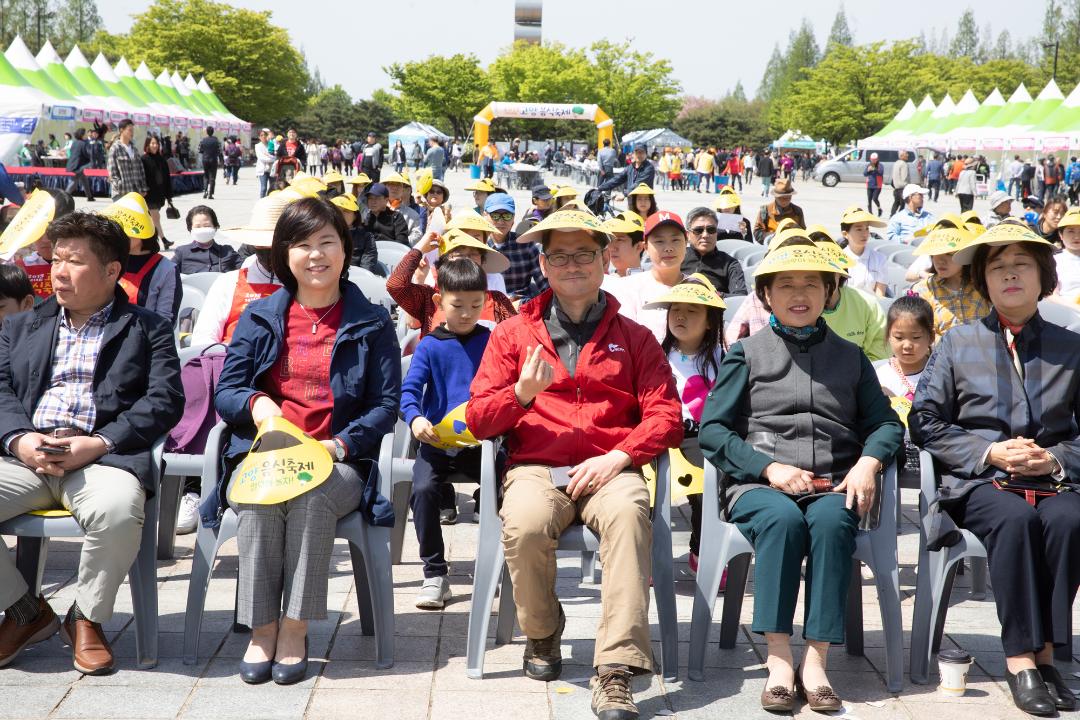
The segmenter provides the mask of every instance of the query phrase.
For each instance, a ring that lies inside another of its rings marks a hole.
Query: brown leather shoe
[[[65,642],[72,647],[74,667],[82,673],[90,675],[103,675],[112,672],[114,664],[114,657],[100,624],[89,621],[75,619],[70,608],[60,629],[61,635]]]
[[[797,668],[795,675],[797,692],[804,697],[811,710],[824,713],[840,710],[843,706],[842,702],[830,685],[823,685],[813,689],[806,688],[801,679],[801,668]]]
[[[6,615],[0,626],[0,668],[8,665],[27,646],[46,640],[57,632],[60,623],[58,618],[43,596],[39,595],[38,600],[39,615],[36,620],[26,625],[18,625],[10,615]]]
[[[760,697],[761,707],[765,710],[771,712],[784,713],[793,712],[795,704],[795,694],[792,688],[785,687],[781,685],[777,685],[763,690]]]

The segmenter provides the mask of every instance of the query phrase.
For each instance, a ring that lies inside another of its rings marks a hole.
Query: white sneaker
[[[447,576],[439,576],[425,579],[419,592],[416,597],[415,606],[421,609],[442,609],[452,596],[449,582]]]
[[[176,530],[177,535],[189,534],[193,532],[197,529],[198,525],[199,511],[198,513],[199,495],[192,493],[185,493],[180,500]]]

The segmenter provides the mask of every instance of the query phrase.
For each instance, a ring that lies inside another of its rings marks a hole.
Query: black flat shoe
[[[1055,704],[1039,671],[1035,669],[1028,669],[1015,674],[1006,671],[1006,679],[1015,704],[1017,708],[1029,714],[1040,716],[1050,716],[1055,715],[1057,711]]]
[[[250,684],[261,684],[270,680],[272,673],[272,661],[254,662],[248,662],[242,660],[240,664],[240,676],[243,682]]]
[[[1060,711],[1074,711],[1077,707],[1077,698],[1067,686],[1059,671],[1052,665],[1037,665],[1037,669],[1044,682],[1056,708]]]
[[[300,662],[293,664],[285,664],[274,662],[272,670],[272,676],[275,683],[279,685],[289,685],[297,683],[301,681],[305,678],[308,667],[308,641],[305,636],[305,650],[304,657]]]

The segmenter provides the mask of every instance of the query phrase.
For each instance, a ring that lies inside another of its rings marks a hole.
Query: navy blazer
[[[1023,381],[1014,368],[996,312],[992,312],[984,319],[954,328],[944,335],[921,376],[909,418],[911,440],[934,456],[942,476],[941,500],[960,497],[978,485],[1008,475],[996,467],[981,468],[982,461],[992,443],[1020,436],[1030,438],[1057,458],[1069,480],[1080,480],[1080,335],[1046,321],[1038,313],[1025,324],[1015,343],[1024,371]]]
[[[382,437],[394,429],[400,400],[401,357],[395,329],[385,308],[371,303],[352,282],[342,282],[344,309],[331,357],[330,387],[334,403],[331,419],[331,431],[345,443],[349,462],[356,465],[367,481],[361,509],[370,524],[385,526],[393,525],[393,506],[378,494],[377,460]],[[250,450],[256,433],[250,410],[251,399],[258,391],[261,377],[270,370],[280,355],[284,333],[284,321],[294,296],[283,287],[269,296],[251,303],[242,314],[230,343],[215,393],[215,406],[219,415],[230,426],[229,441],[223,458],[229,468]],[[213,528],[219,521],[228,479],[222,471],[217,492],[201,507],[204,522]]]
[[[114,303],[107,321],[93,380],[93,398],[96,414],[93,432],[102,434],[115,444],[115,452],[104,455],[96,464],[123,469],[138,477],[151,496],[155,490],[151,485],[151,446],[178,422],[183,412],[184,397],[174,336],[169,322],[156,313],[130,303],[125,293],[117,287]],[[0,437],[19,430],[33,431],[32,415],[48,386],[58,334],[60,306],[53,295],[33,309],[5,319],[0,335]]]

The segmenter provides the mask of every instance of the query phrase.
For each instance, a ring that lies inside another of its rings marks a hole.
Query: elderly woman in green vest
[[[821,315],[844,270],[813,244],[791,244],[770,252],[755,271],[757,297],[770,313],[769,327],[735,344],[726,355],[703,412],[699,441],[705,457],[722,472],[720,503],[725,520],[734,523],[756,549],[753,631],[767,637],[769,677],[760,699],[764,710],[791,712],[799,691],[814,711],[830,711],[843,707],[825,675],[828,646],[844,641],[847,594],[858,522],[874,503],[879,473],[900,447],[904,429],[881,391],[872,364],[860,348],[830,330]],[[803,634],[807,650],[797,670],[793,660],[790,641],[804,558],[806,562]]]

